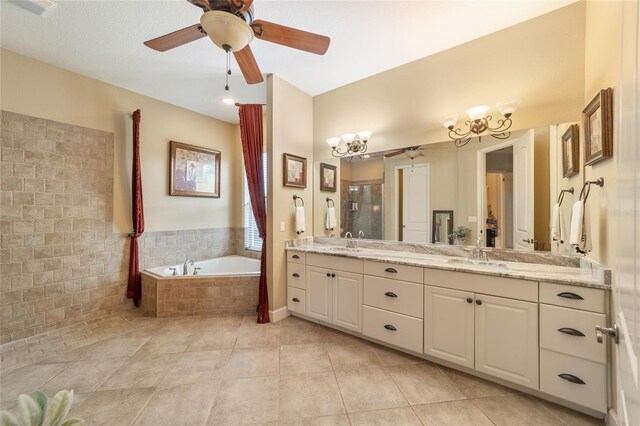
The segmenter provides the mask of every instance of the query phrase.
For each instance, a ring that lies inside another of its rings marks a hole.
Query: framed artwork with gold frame
[[[583,111],[583,125],[585,137],[584,146],[584,159],[585,165],[591,165],[600,161],[613,155],[613,125],[612,102],[612,89],[608,88],[600,91],[587,106]]]
[[[169,194],[173,196],[207,197],[212,198],[220,198],[220,175],[221,153],[215,150],[182,143],[174,141],[170,141],[170,173]]]

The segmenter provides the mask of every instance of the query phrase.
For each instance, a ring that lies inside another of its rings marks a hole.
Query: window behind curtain
[[[244,203],[243,212],[244,236],[244,245],[246,249],[256,251],[261,251],[263,242],[259,235],[258,227],[257,227],[253,213],[247,179],[246,177],[246,173],[244,173],[243,186],[243,199]],[[263,167],[265,198],[267,194],[266,190],[267,186],[267,160],[266,153],[263,153],[263,161],[262,165]]]

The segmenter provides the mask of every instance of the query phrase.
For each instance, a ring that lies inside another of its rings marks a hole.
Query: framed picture
[[[576,123],[568,128],[562,137],[562,155],[563,177],[567,178],[576,174],[579,172],[579,126]]]
[[[585,165],[591,165],[613,155],[613,125],[612,102],[612,88],[601,90],[597,96],[591,101],[583,111],[583,126],[585,135],[584,148],[584,155]]]
[[[324,163],[320,163],[320,190],[325,191],[336,192],[337,190],[336,180],[337,176],[337,167],[329,164]]]
[[[306,158],[301,157],[285,153],[283,155],[283,185],[291,187],[306,188],[307,164]]]
[[[220,198],[220,169],[221,155],[220,151],[190,145],[170,140],[170,195],[181,196],[201,197]]]

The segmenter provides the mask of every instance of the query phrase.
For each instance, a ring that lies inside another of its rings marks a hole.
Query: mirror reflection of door
[[[505,248],[514,248],[512,230],[513,220],[513,146],[486,153],[486,193],[485,198],[486,202],[485,237],[485,243],[486,247]]]
[[[399,226],[399,240],[406,242],[426,243],[430,242],[429,235],[429,173],[428,164],[421,164],[419,165],[403,166],[396,168],[398,186],[402,190],[397,191],[398,197],[396,200],[398,215],[396,217],[402,220]]]

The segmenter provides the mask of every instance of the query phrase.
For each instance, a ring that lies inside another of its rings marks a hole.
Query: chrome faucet
[[[348,231],[347,231],[344,236],[344,238],[349,239],[349,238],[353,238],[352,233]]]
[[[194,266],[194,261],[190,259],[189,259],[185,261],[183,265],[183,275],[188,275],[188,265]]]
[[[359,230],[358,237],[360,239],[364,238],[365,235],[363,231],[361,230]]]
[[[345,237],[347,240],[347,248],[357,248],[357,243],[353,240],[353,236],[351,232],[347,232],[345,233]]]
[[[482,231],[479,232],[476,242],[476,247],[471,250],[468,258],[471,260],[487,261],[487,253],[483,249],[482,245],[484,240],[483,238]]]

